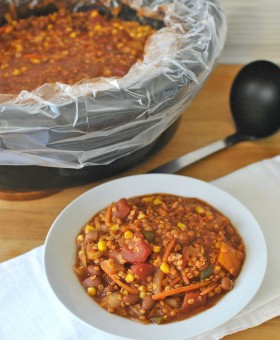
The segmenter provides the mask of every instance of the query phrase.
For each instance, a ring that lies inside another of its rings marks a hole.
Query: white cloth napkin
[[[58,302],[50,290],[45,279],[43,269],[43,245],[27,253],[6,262],[0,264],[0,340],[16,340],[20,339],[29,340],[49,340],[53,339],[57,340],[88,339],[101,340],[114,339],[110,336],[92,329],[75,318]],[[260,290],[248,306],[233,319],[204,336],[195,338],[211,340],[219,339],[226,335],[258,325],[280,314],[280,212],[280,154],[279,156],[253,164],[226,176],[213,182],[213,184],[228,192],[237,198],[252,212],[262,228],[268,247],[268,264],[266,276]]]

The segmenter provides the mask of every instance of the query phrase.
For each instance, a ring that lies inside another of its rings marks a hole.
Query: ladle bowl
[[[231,89],[230,98],[230,105],[232,114],[236,125],[237,131],[240,134],[252,136],[256,138],[268,136],[277,131],[280,125],[280,71],[278,66],[268,61],[257,61],[251,63],[246,66],[239,72],[234,81]]]
[[[233,82],[230,94],[230,105],[233,118],[236,128],[236,132],[222,140],[217,141],[187,154],[151,170],[150,173],[174,173],[183,168],[216,152],[240,142],[248,140],[254,140],[272,135],[280,128],[280,68],[272,62],[260,60],[251,63],[243,67],[239,72]]]

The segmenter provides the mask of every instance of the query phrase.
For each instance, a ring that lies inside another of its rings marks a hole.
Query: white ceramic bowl
[[[267,260],[267,253],[265,240],[260,227],[249,211],[237,200],[227,193],[206,182],[178,175],[158,174],[142,174],[113,180],[92,189],[82,195],[76,199],[64,209],[54,222],[46,238],[44,259],[46,276],[52,290],[62,304],[80,320],[95,328],[113,335],[133,339],[183,339],[205,333],[219,326],[232,318],[246,306],[258,291],[265,273]],[[226,294],[215,306],[186,320],[162,325],[143,325],[107,312],[100,307],[88,296],[79,282],[72,268],[75,261],[75,238],[82,226],[97,212],[112,202],[124,197],[131,197],[151,193],[166,193],[189,197],[196,197],[204,200],[215,207],[228,217],[239,232],[244,241],[246,249],[246,258],[240,274],[235,283],[234,289]]]

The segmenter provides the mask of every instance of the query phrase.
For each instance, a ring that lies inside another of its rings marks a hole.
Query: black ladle
[[[243,141],[254,140],[272,135],[280,128],[280,68],[272,62],[261,60],[250,63],[240,70],[233,83],[230,94],[230,104],[231,110],[236,127],[236,132],[222,140],[218,141],[189,153],[149,171],[149,173],[174,173],[179,170],[218,151]]]

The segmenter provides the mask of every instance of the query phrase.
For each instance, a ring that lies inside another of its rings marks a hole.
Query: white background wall
[[[219,63],[246,63],[258,59],[263,59],[270,60],[276,63],[280,64],[280,0],[219,0],[227,16],[228,30],[225,47]]]

